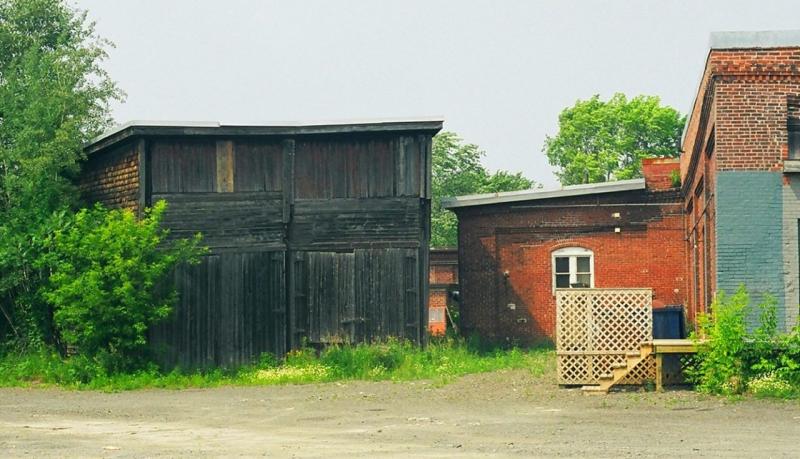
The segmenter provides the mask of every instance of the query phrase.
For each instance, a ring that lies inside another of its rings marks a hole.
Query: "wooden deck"
[[[652,349],[652,353],[655,357],[656,365],[656,390],[660,392],[663,388],[664,375],[663,374],[663,356],[667,354],[691,354],[697,352],[697,342],[689,339],[657,339],[651,341]]]
[[[697,350],[697,344],[695,341],[688,339],[656,339],[651,341],[655,353],[671,354],[675,353],[679,354],[688,353],[695,353]]]

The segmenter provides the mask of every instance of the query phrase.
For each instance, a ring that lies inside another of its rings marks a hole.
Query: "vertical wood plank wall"
[[[224,138],[183,136],[147,138],[138,154],[147,161],[148,180],[139,180],[147,189],[142,200],[151,203],[164,198],[169,204],[164,222],[173,237],[186,237],[200,231],[211,250],[199,265],[177,269],[175,278],[181,298],[171,319],[150,331],[155,350],[164,365],[188,367],[236,366],[257,358],[263,351],[279,355],[305,342],[316,344],[371,341],[395,335],[420,343],[425,340],[427,319],[428,242],[430,233],[430,134],[398,133],[394,134],[353,134]]]

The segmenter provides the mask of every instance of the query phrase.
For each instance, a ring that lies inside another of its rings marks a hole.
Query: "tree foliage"
[[[607,101],[603,101],[596,95],[587,100],[578,100],[574,106],[564,109],[559,116],[559,133],[553,137],[547,136],[543,150],[550,164],[556,168],[556,174],[562,185],[600,182],[641,177],[641,159],[648,157],[677,157],[680,153],[680,143],[685,117],[673,108],[661,105],[658,97],[641,95],[629,100],[622,94],[617,93]]]
[[[454,132],[443,132],[434,137],[432,151],[432,229],[431,246],[436,247],[451,247],[457,245],[457,221],[455,215],[442,207],[442,198],[473,194],[520,190],[532,188],[535,182],[526,178],[520,173],[513,173],[501,170],[491,173],[481,164],[481,158],[485,154],[477,145],[464,143]]]
[[[10,331],[18,338],[38,335],[45,331],[47,316],[35,292],[47,276],[35,263],[44,250],[43,239],[62,224],[77,197],[70,180],[77,170],[82,154],[82,144],[109,125],[108,108],[110,101],[121,97],[121,93],[100,66],[105,57],[108,43],[96,36],[93,24],[87,21],[85,14],[75,10],[63,0],[0,0],[0,335]]]

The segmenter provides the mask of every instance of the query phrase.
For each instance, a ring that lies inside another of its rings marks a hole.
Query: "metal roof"
[[[750,49],[769,48],[792,47],[800,47],[800,30],[781,30],[779,31],[741,31],[713,32],[710,34],[709,49]]]
[[[115,126],[87,143],[84,147],[88,154],[110,146],[134,135],[163,136],[191,135],[198,136],[208,135],[222,136],[275,135],[302,135],[348,133],[397,131],[430,131],[436,134],[443,126],[443,117],[415,117],[413,118],[397,118],[303,122],[280,122],[265,124],[251,124],[245,125],[225,124],[215,121],[158,121],[136,120]]]
[[[538,189],[519,191],[469,195],[443,199],[443,208],[452,209],[467,207],[507,203],[587,195],[637,190],[645,189],[645,182],[643,178],[618,181],[567,186],[551,189]]]

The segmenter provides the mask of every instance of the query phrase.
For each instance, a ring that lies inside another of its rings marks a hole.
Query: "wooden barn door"
[[[304,338],[312,344],[326,344],[350,342],[357,342],[359,333],[358,326],[364,319],[358,316],[355,308],[354,285],[354,253],[320,252],[299,252],[294,255],[293,284],[293,319],[292,324],[293,346],[299,346]]]
[[[312,344],[354,343],[367,342],[391,337],[404,338],[418,343],[423,332],[421,325],[420,297],[418,253],[416,249],[357,249],[352,252],[298,252],[293,255],[291,298],[290,297],[292,347],[298,347],[305,338]]]
[[[179,297],[171,318],[151,329],[151,340],[161,363],[167,366],[178,366],[187,368],[223,366],[236,366],[250,362],[266,352],[282,356],[286,351],[286,300],[284,251],[267,251],[263,252],[224,253],[205,256],[198,265],[180,267],[174,274]]]
[[[374,249],[356,250],[356,308],[362,311],[365,318],[365,333],[363,339],[367,341],[379,340],[389,337],[404,338],[416,343],[420,342],[423,331],[421,330],[422,320],[420,306],[420,286],[418,280],[418,252],[414,249],[396,249]]]

